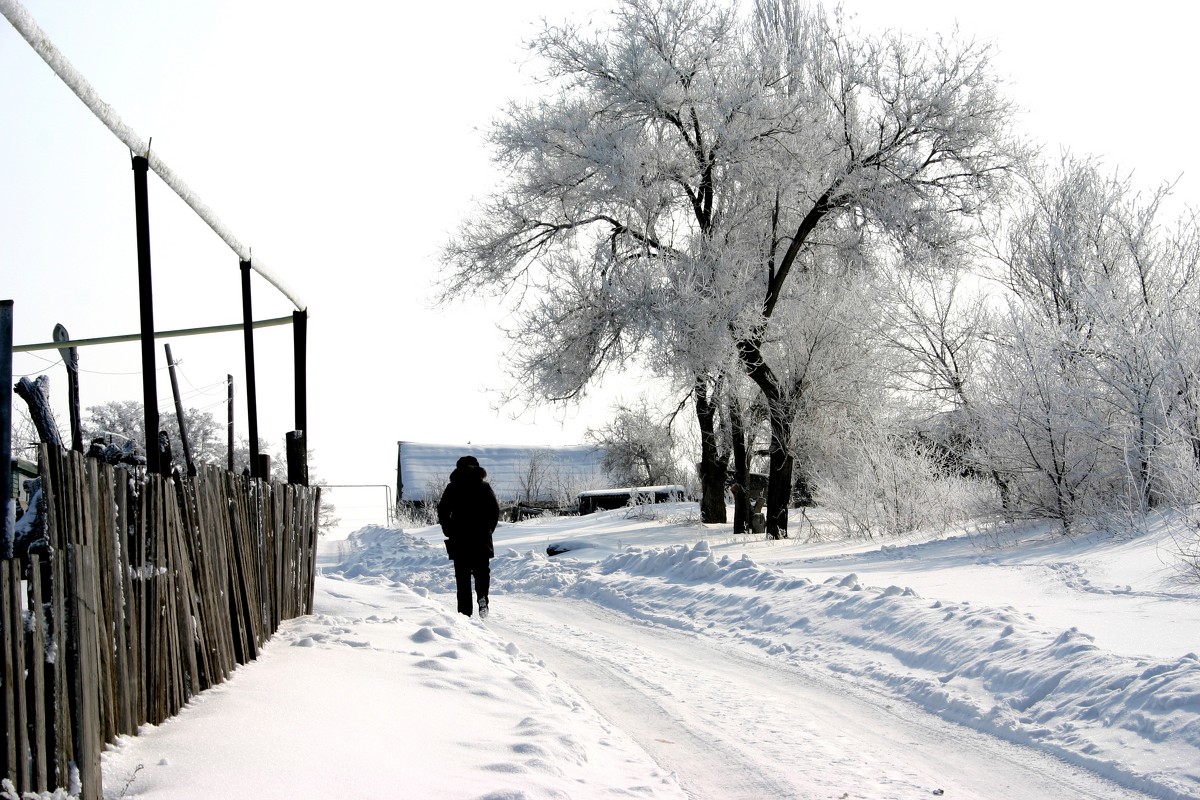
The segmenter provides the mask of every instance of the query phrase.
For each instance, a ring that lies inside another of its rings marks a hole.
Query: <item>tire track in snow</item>
[[[493,618],[488,624],[512,638],[524,649],[543,660],[613,724],[623,730],[666,770],[673,772],[685,792],[692,798],[795,798],[793,782],[747,750],[757,743],[731,738],[722,728],[712,726],[705,712],[690,707],[702,693],[690,697],[685,685],[672,687],[651,677],[663,670],[664,678],[679,677],[679,670],[665,670],[660,657],[620,639],[564,624],[551,626],[532,615],[509,613],[514,597],[505,598],[506,617],[501,625]],[[538,605],[537,601],[521,601],[520,605]]]
[[[884,698],[828,674],[738,652],[695,635],[637,622],[587,602],[509,595],[488,624],[552,667],[604,716],[642,746],[693,798],[873,798],[893,800],[930,797],[939,788],[955,800],[1015,797],[1054,800],[1145,797],[1042,754],[941,720],[893,698]]]

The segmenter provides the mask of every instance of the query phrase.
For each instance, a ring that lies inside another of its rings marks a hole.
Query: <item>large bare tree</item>
[[[785,536],[792,477],[794,412],[804,387],[788,369],[787,340],[774,334],[776,316],[802,314],[806,297],[792,285],[818,261],[859,269],[871,263],[902,264],[908,247],[948,247],[996,193],[1016,156],[1006,131],[1011,109],[989,64],[989,46],[954,38],[922,39],[891,32],[871,36],[849,28],[839,14],[790,0],[757,0],[748,16],[704,0],[622,0],[604,28],[547,24],[530,45],[543,67],[541,96],[511,103],[489,133],[495,159],[506,178],[477,206],[444,250],[443,299],[473,292],[503,292],[515,301],[511,364],[538,399],[571,400],[613,365],[653,353],[705,388],[732,362],[763,394],[771,426],[768,530]]]

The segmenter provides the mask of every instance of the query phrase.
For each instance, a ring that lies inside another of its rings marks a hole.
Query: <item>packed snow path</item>
[[[501,599],[487,626],[543,661],[603,715],[645,749],[660,766],[672,772],[691,798],[925,798],[929,797],[1054,799],[1145,798],[1039,753],[948,723],[896,698],[878,696],[827,674],[726,647],[698,636],[644,624],[583,601],[513,595]]]
[[[686,796],[634,741],[595,714],[564,681],[488,628],[465,619],[441,599],[388,581],[344,581],[322,576],[316,581],[315,614],[284,621],[255,661],[240,668],[224,683],[193,698],[180,714],[158,726],[144,725],[138,737],[122,737],[103,757],[105,800],[168,800],[340,798],[391,800],[552,800],[611,797],[647,800],[681,800]]]

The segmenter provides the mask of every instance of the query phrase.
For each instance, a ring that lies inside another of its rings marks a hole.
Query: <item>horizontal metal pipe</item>
[[[296,310],[305,310],[307,306],[290,286],[277,274],[266,266],[260,258],[251,258],[251,252],[177,174],[150,150],[149,142],[143,139],[119,117],[113,108],[103,101],[96,90],[58,49],[24,7],[16,0],[0,0],[0,12],[56,74],[112,133],[130,149],[132,155],[146,158],[150,169],[190,207],[238,256],[240,260],[252,261],[252,268],[295,304]]]
[[[48,342],[35,344],[15,345],[12,352],[25,352],[137,341],[141,338],[140,334],[122,335],[84,339],[75,339],[65,342]],[[233,323],[233,324],[163,331],[155,331],[154,339],[172,338],[213,333],[244,331],[244,323]],[[253,328],[264,328],[292,324],[293,318],[289,316],[267,319],[253,322]]]

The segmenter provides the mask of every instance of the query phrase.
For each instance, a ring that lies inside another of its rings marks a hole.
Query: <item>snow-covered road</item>
[[[1019,800],[1200,800],[1200,670],[1192,605],[1200,594],[1160,571],[1174,534],[1164,527],[1139,537],[1072,541],[1035,531],[1004,544],[964,537],[875,548],[737,541],[668,508],[664,520],[624,511],[501,527],[493,569],[491,618],[485,622],[455,614],[454,579],[436,528],[414,534],[377,527],[324,549],[314,614],[285,622],[255,661],[191,702],[178,717],[120,740],[104,757],[106,800],[324,796],[490,800],[770,798],[901,800],[932,797]],[[1133,650],[1122,634],[1135,627],[1157,648],[1148,655],[1114,653],[1094,640]],[[549,542],[575,541],[571,557],[546,558]],[[1145,612],[1140,597],[1154,594],[1157,605]]]
[[[501,599],[487,626],[543,661],[605,717],[645,749],[694,798],[925,798],[942,795],[954,798],[1145,798],[1045,755],[939,719],[903,701],[873,693],[838,676],[750,651],[738,651],[704,636],[641,623],[586,601],[509,594]]]

